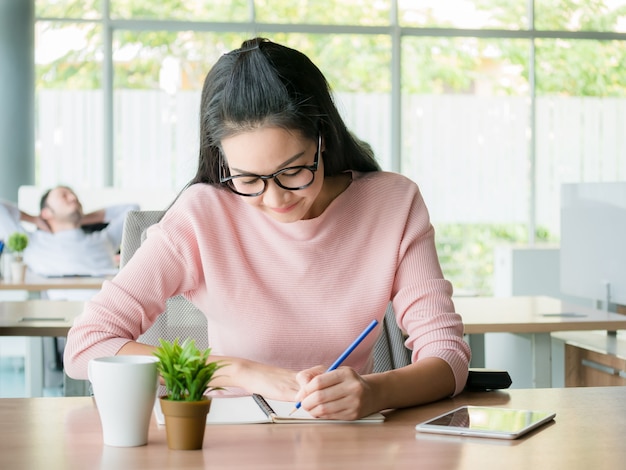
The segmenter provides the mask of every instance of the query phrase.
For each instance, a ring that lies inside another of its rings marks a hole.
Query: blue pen
[[[377,320],[373,320],[369,325],[352,343],[334,362],[325,372],[329,372],[334,370],[339,367],[342,363],[372,330],[377,326],[378,322]],[[293,409],[289,414],[293,414],[295,411],[301,407],[301,402],[298,402]]]

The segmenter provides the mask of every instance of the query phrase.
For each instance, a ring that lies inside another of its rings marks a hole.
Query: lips
[[[277,213],[281,214],[285,214],[291,212],[298,204],[297,202],[291,205],[278,208],[271,208],[271,210]]]

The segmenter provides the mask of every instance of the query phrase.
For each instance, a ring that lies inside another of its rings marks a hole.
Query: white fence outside
[[[409,96],[403,98],[401,172],[420,184],[434,222],[484,222],[491,223],[528,222],[531,186],[529,98],[515,97],[488,97],[457,95]],[[536,104],[536,162],[535,175],[537,223],[559,233],[560,183],[626,180],[626,99],[600,98],[539,97]],[[115,186],[125,188],[161,188],[178,191],[194,176],[197,160],[200,92],[181,92],[173,96],[160,91],[120,90],[114,94],[114,120]],[[104,186],[103,123],[102,93],[98,91],[73,91],[43,90],[38,93],[37,185],[47,187],[62,183],[78,187],[100,187]],[[384,169],[391,169],[391,128],[390,99],[388,95],[352,94],[337,94],[337,103],[348,125],[357,135],[372,144]]]

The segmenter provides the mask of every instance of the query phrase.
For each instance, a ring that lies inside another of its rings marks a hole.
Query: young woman
[[[461,392],[466,382],[470,352],[463,338],[463,324],[451,301],[452,287],[442,276],[426,206],[416,185],[401,175],[380,171],[369,146],[355,138],[347,129],[332,100],[328,84],[319,69],[302,53],[258,37],[220,58],[208,74],[202,92],[198,173],[158,224],[150,228],[147,239],[120,273],[94,297],[69,333],[64,363],[69,376],[85,378],[89,358],[120,354],[151,354],[153,347],[135,341],[165,308],[167,298],[181,293],[207,315],[211,360],[222,360],[229,365],[221,370],[215,385],[297,403],[315,416],[333,419],[356,419],[383,409],[417,405]],[[391,371],[372,374],[372,353],[378,330],[368,336],[338,369],[325,373],[326,369],[374,318],[380,321],[390,300],[399,324],[408,335],[406,344],[412,351],[412,365]]]

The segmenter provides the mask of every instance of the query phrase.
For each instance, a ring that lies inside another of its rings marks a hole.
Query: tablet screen
[[[418,431],[472,436],[514,439],[539,426],[555,418],[555,413],[546,411],[511,409],[482,406],[463,406],[415,426]]]

